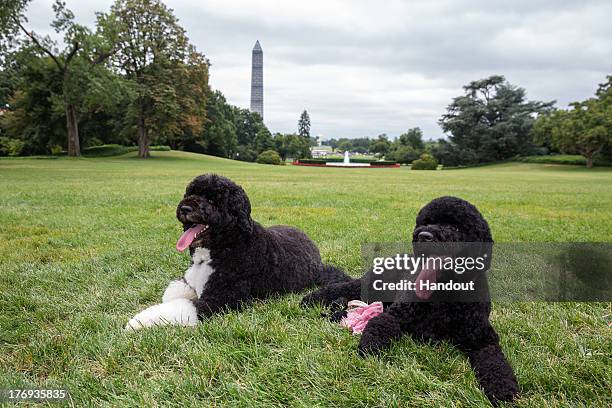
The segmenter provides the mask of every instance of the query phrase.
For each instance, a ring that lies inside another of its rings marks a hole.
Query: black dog
[[[387,304],[383,313],[369,321],[360,339],[359,349],[360,355],[376,354],[400,337],[406,334],[419,341],[446,341],[453,344],[466,354],[480,384],[491,403],[513,400],[518,394],[518,384],[512,369],[505,358],[499,344],[499,338],[489,321],[491,305],[488,299],[488,284],[483,273],[475,284],[479,298],[487,300],[472,302],[451,302],[443,293],[416,293],[418,299]],[[461,199],[453,197],[442,197],[432,201],[419,212],[413,234],[413,246],[423,246],[422,242],[488,243],[492,245],[493,240],[487,222],[473,205]],[[303,299],[303,304],[321,303],[326,305],[345,304],[347,300],[360,299],[362,295],[362,280],[355,280],[331,284],[310,294]],[[448,278],[442,270],[426,271],[441,283]]]
[[[317,247],[302,231],[286,226],[277,226],[265,228],[252,219],[249,199],[242,188],[227,178],[212,174],[198,176],[188,186],[184,197],[177,207],[177,218],[183,225],[184,232],[177,244],[177,249],[181,251],[189,248],[192,258],[191,265],[182,279],[171,282],[163,296],[161,304],[155,305],[141,312],[128,322],[126,329],[135,329],[162,324],[195,325],[199,320],[227,309],[236,309],[257,299],[264,299],[274,295],[300,291],[316,284],[320,285],[349,280],[341,271],[322,263]]]

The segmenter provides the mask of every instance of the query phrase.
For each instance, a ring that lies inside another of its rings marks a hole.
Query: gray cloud
[[[211,85],[223,92],[231,103],[248,108],[250,87],[250,51],[257,38],[264,48],[265,122],[272,131],[294,132],[301,109],[307,109],[311,115],[313,133],[331,137],[373,136],[383,132],[395,136],[411,127],[420,126],[430,138],[442,136],[437,121],[452,97],[459,95],[467,82],[493,74],[503,74],[513,83],[525,88],[530,99],[557,100],[562,107],[572,101],[591,96],[599,82],[612,72],[612,26],[608,21],[612,11],[612,3],[605,1],[518,0],[510,2],[470,1],[358,1],[312,0],[308,2],[289,1],[213,0],[168,0],[192,41],[212,62]],[[108,11],[111,1],[94,0],[86,2],[67,1],[81,22],[92,24],[95,10]],[[34,0],[28,15],[34,28],[47,31],[51,13],[50,0]]]

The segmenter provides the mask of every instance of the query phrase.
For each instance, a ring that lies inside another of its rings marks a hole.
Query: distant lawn
[[[166,327],[127,334],[121,331],[127,320],[145,307],[159,301],[168,280],[182,275],[190,260],[173,249],[181,229],[173,214],[188,181],[203,172],[218,172],[240,182],[251,198],[254,218],[266,225],[284,223],[302,228],[319,244],[323,257],[356,275],[360,273],[360,243],[408,240],[417,211],[432,198],[451,193],[476,203],[489,221],[496,241],[612,241],[612,169],[515,163],[452,171],[422,172],[405,169],[339,169],[257,165],[180,152],[153,152],[150,160],[135,159],[134,153],[106,159],[0,160],[0,388],[67,387],[78,405],[131,406],[395,406],[488,406],[464,357],[452,347],[423,345],[406,338],[380,358],[359,359],[355,351],[359,338],[319,317],[320,310],[301,310],[299,304],[300,294],[263,302],[245,311],[218,316],[193,329]],[[516,372],[523,394],[516,406],[611,406],[612,338],[608,323],[612,310],[609,303],[495,303],[492,320],[501,337],[502,347]]]
[[[547,155],[545,156],[528,156],[517,159],[517,161],[528,163],[539,163],[558,164],[562,164],[577,165],[586,166],[586,160],[583,156],[577,155]],[[612,167],[612,161],[601,159],[594,159],[594,166],[601,166]]]

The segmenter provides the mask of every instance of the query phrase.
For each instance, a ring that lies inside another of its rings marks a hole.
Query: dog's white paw
[[[197,295],[194,289],[190,286],[183,280],[175,280],[170,283],[164,292],[162,299],[162,303],[166,303],[175,299],[196,299]]]
[[[157,304],[146,309],[134,316],[125,326],[126,331],[138,330],[144,328],[159,325],[171,325],[194,326],[198,323],[197,311],[191,300],[185,299],[175,299],[166,303]]]

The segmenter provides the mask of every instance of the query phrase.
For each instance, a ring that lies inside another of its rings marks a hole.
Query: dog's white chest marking
[[[192,287],[196,292],[198,298],[200,297],[209,278],[214,273],[214,269],[210,265],[211,259],[209,250],[205,248],[197,248],[194,252],[192,259],[193,263],[185,273],[184,278],[188,285]]]
[[[132,318],[126,326],[126,330],[135,330],[156,325],[176,324],[177,325],[192,326],[198,323],[197,311],[193,301],[200,297],[209,278],[214,273],[214,269],[210,265],[211,260],[209,250],[204,248],[199,248],[194,251],[192,258],[193,263],[187,271],[182,279],[172,281],[167,288],[162,298],[162,303],[149,307]]]

